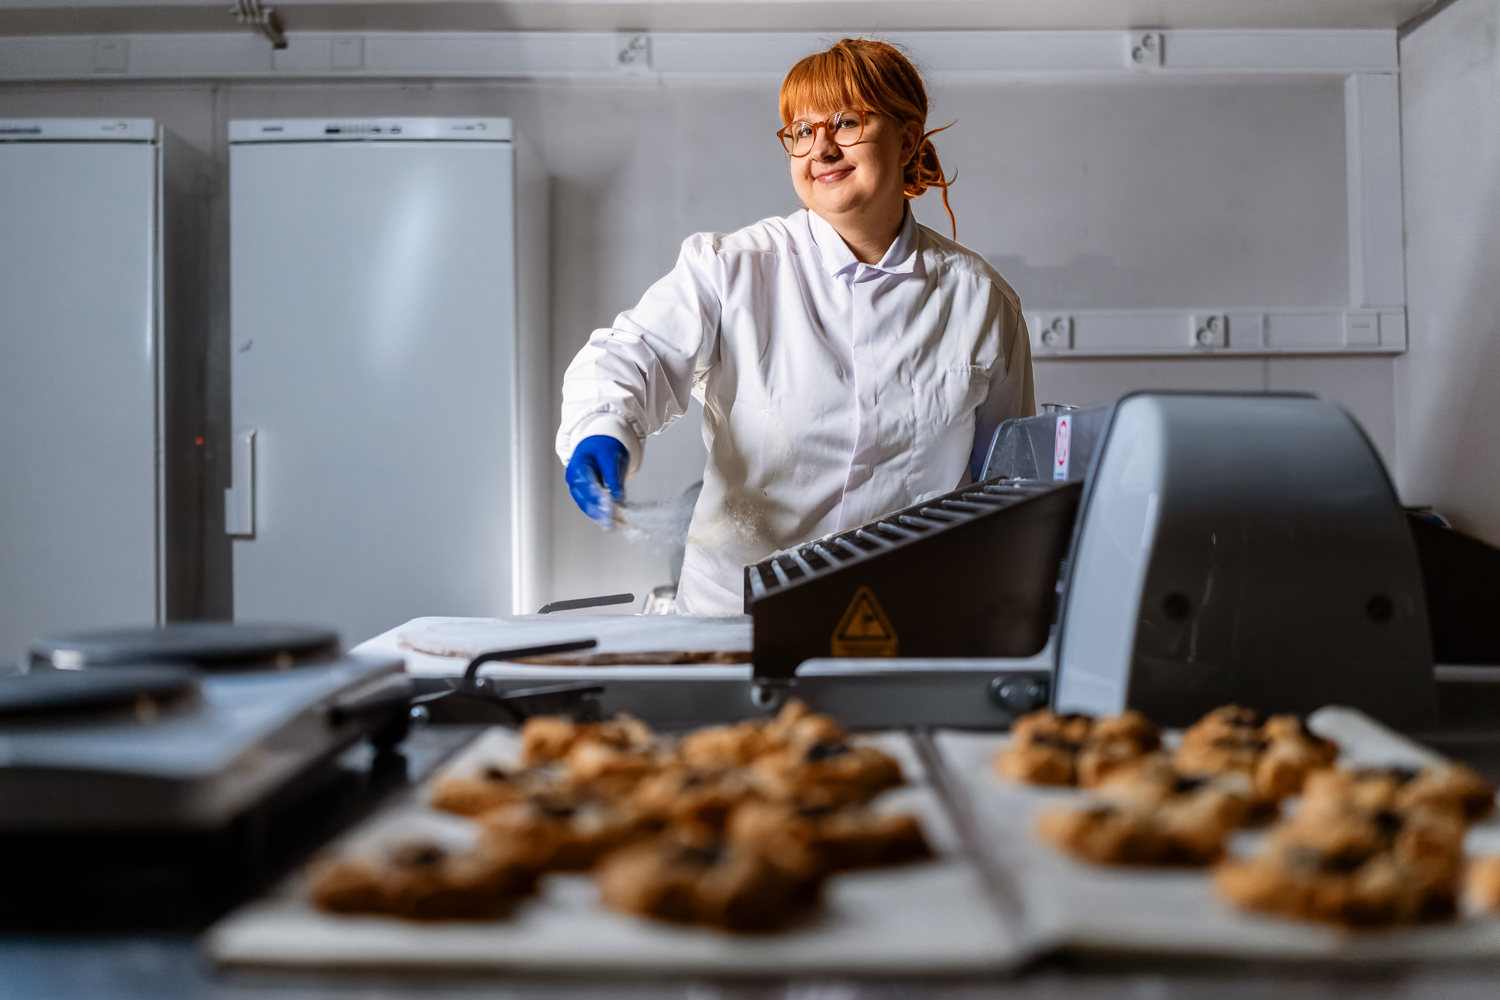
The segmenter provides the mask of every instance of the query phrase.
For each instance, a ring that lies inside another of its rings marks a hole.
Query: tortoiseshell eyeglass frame
[[[825,129],[836,144],[842,147],[852,146],[860,141],[870,119],[875,113],[856,109],[848,109],[836,113],[822,122],[795,121],[779,130],[776,134],[788,155],[794,158],[800,158],[810,155],[816,144],[818,129]],[[812,129],[811,137],[806,139],[808,145],[806,150],[800,153],[794,151],[798,139],[791,131],[799,125],[806,125]],[[834,126],[847,119],[858,120],[859,126],[857,130],[845,130],[842,135]],[[846,141],[843,139],[852,132],[853,136]]]

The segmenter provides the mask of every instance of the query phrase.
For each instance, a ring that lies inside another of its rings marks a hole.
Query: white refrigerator
[[[545,346],[546,183],[539,166],[513,134],[508,119],[240,120],[230,123],[232,481],[224,496],[225,530],[233,538],[234,611],[237,620],[289,619],[334,626],[351,645],[419,615],[495,616],[535,610],[545,539],[545,409],[550,395]]]
[[[203,302],[200,284],[204,158],[147,119],[0,120],[0,665],[15,664],[32,639],[59,630],[146,624],[199,614],[202,596]]]

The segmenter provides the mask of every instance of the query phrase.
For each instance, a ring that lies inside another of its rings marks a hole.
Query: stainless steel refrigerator
[[[206,159],[147,119],[0,120],[0,667],[15,663],[33,637],[62,629],[147,624],[199,614],[202,589],[204,285],[201,276]]]
[[[546,403],[550,396],[545,344],[546,187],[544,176],[503,119],[296,120],[230,122],[232,482],[225,494],[225,529],[233,538],[235,619],[292,619],[334,625],[351,644],[420,615],[492,616],[534,610],[544,539]]]

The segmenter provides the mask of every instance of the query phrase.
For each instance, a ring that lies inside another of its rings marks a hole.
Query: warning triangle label
[[[856,592],[833,635],[831,643],[832,656],[850,658],[894,657],[898,655],[898,636],[870,588],[862,586]]]

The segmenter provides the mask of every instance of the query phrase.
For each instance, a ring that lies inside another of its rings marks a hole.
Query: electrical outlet
[[[1050,351],[1058,351],[1071,349],[1073,341],[1073,328],[1072,317],[1065,315],[1038,315],[1035,319],[1037,334],[1037,342],[1040,348]]]
[[[1195,348],[1202,349],[1225,348],[1228,342],[1228,318],[1225,314],[1193,315],[1191,325],[1193,333],[1192,344]]]
[[[646,33],[632,32],[616,32],[614,49],[616,57],[616,70],[628,74],[650,72],[652,68],[650,35]]]
[[[1162,68],[1164,61],[1164,38],[1161,32],[1132,32],[1127,35],[1128,45],[1127,54],[1129,67],[1142,70],[1153,70]]]

